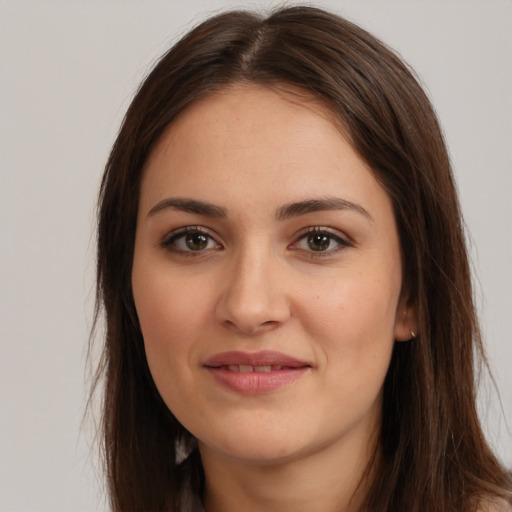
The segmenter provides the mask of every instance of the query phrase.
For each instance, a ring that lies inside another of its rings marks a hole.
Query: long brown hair
[[[96,377],[105,379],[103,418],[103,446],[111,501],[114,511],[143,510],[158,511],[179,510],[184,478],[191,478],[196,493],[201,493],[201,466],[196,452],[183,465],[177,462],[176,445],[179,440],[186,442],[190,436],[166,407],[155,388],[147,363],[131,289],[131,273],[141,174],[151,149],[173,119],[195,101],[234,83],[247,82],[266,87],[293,86],[325,104],[392,200],[404,257],[404,292],[418,312],[418,336],[413,342],[396,344],[384,387],[381,455],[363,510],[420,512],[431,511],[474,510],[481,499],[510,496],[511,481],[489,449],[482,433],[475,405],[474,360],[485,360],[472,298],[470,273],[459,207],[446,147],[433,108],[411,71],[392,51],[358,26],[315,7],[293,7],[274,11],[267,19],[248,12],[230,12],[213,17],[190,32],[163,56],[141,86],[129,108],[109,158],[101,186],[99,205],[97,271],[97,314],[104,310],[106,321],[104,356]]]

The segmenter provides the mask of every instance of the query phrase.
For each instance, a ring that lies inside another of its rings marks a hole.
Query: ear
[[[418,325],[416,305],[405,298],[401,298],[397,310],[395,322],[394,335],[396,341],[401,342],[408,341],[416,337],[418,330]]]

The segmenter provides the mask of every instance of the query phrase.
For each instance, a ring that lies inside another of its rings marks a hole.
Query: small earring
[[[413,339],[416,338],[416,333],[413,331],[411,331],[411,335]]]

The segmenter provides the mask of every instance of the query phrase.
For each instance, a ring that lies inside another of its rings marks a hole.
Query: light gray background
[[[90,429],[80,427],[85,399],[85,349],[92,316],[94,261],[94,203],[102,169],[123,114],[136,87],[153,62],[169,44],[207,14],[225,7],[267,7],[275,3],[220,0],[153,1],[105,0],[92,1],[0,0],[0,507],[0,511],[74,512],[107,510],[92,470],[94,452],[89,456]],[[512,315],[512,3],[508,0],[323,0],[316,4],[334,9],[373,32],[397,50],[413,65],[428,89],[442,121],[452,155],[466,219],[473,242],[472,252],[479,279],[477,288],[487,346],[502,399],[503,410],[488,383],[481,399],[484,421],[490,439],[508,465],[512,466],[512,340],[510,319]]]

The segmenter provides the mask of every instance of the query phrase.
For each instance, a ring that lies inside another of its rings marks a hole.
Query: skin
[[[215,94],[192,105],[172,123],[150,155],[143,173],[132,276],[133,291],[150,370],[164,401],[179,420],[198,440],[206,478],[205,502],[208,511],[356,511],[366,485],[357,486],[377,443],[383,385],[395,340],[408,340],[416,329],[414,312],[402,296],[402,267],[400,245],[390,199],[323,108],[298,96],[249,85],[238,85]],[[275,391],[252,395],[238,393],[219,384],[203,365],[212,355],[231,350],[250,352],[273,350],[295,357],[311,366],[299,379]],[[324,209],[279,219],[275,212],[291,202],[337,197],[356,206],[342,209]],[[161,204],[167,198],[188,198],[213,204],[226,212],[218,218]],[[176,232],[185,226],[200,227],[207,245],[190,244],[198,239]],[[323,230],[323,246],[306,234],[314,228]]]

